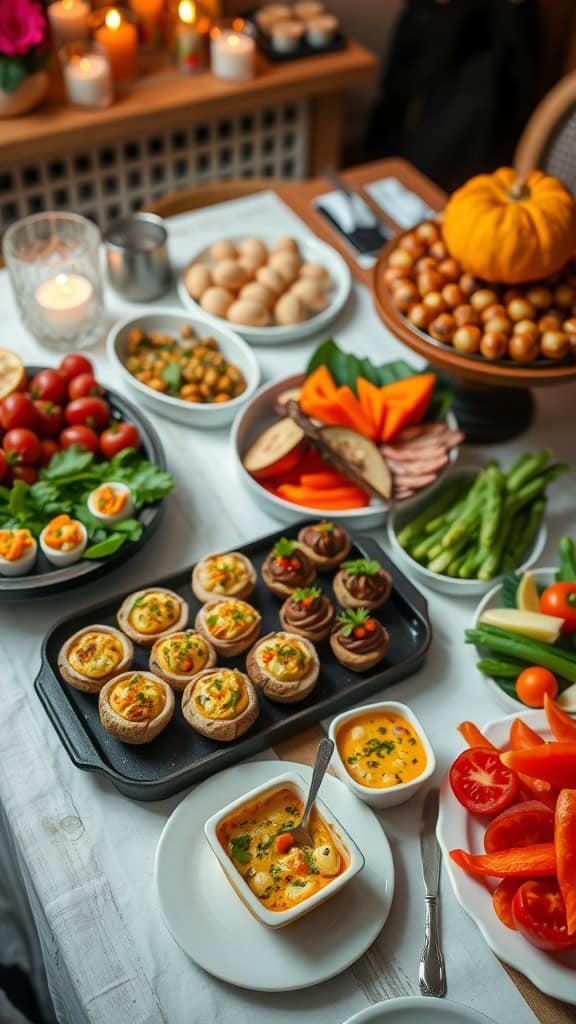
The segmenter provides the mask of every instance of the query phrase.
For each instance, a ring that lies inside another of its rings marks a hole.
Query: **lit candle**
[[[90,4],[85,0],[58,0],[48,6],[48,15],[55,41],[57,46],[87,38],[89,31]]]
[[[59,328],[80,327],[87,317],[94,295],[94,287],[85,275],[61,273],[44,281],[35,289],[35,298],[42,311],[45,319],[50,326]]]
[[[180,68],[187,71],[196,71],[201,69],[206,65],[208,37],[210,27],[210,19],[205,15],[198,16],[197,5],[189,0],[181,0],[178,6],[178,21],[176,27],[175,44],[177,61]]]
[[[91,108],[105,108],[111,104],[113,97],[113,88],[110,64],[106,56],[95,53],[87,53],[83,56],[74,55],[64,67],[64,77],[69,101],[77,106]]]
[[[113,8],[106,12],[103,24],[95,30],[94,36],[97,42],[107,49],[113,76],[115,80],[126,80],[136,77],[137,49],[138,39],[136,27],[124,17],[117,9]]]
[[[214,75],[220,78],[232,81],[242,81],[253,77],[255,68],[255,39],[242,31],[245,22],[238,19],[238,29],[233,21],[231,29],[214,27],[211,34],[211,68]]]

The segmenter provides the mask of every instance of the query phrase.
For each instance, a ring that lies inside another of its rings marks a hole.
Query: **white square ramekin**
[[[434,772],[436,765],[434,752],[426,734],[419,720],[409,707],[401,703],[392,701],[382,701],[373,704],[358,706],[338,715],[332,722],[329,729],[329,736],[334,742],[334,750],[332,765],[338,778],[346,784],[351,791],[363,801],[373,807],[380,809],[388,808],[404,803],[415,794]],[[402,716],[411,724],[422,740],[427,759],[427,764],[422,774],[410,782],[397,784],[389,787],[371,788],[359,784],[350,774],[340,756],[337,741],[338,730],[344,723],[369,711],[387,711]]]
[[[347,862],[347,867],[327,885],[313,895],[285,911],[271,911],[264,907],[233,863],[219,841],[217,831],[219,824],[230,814],[259,797],[270,796],[277,790],[288,787],[305,803],[309,786],[297,772],[287,772],[253,789],[227,805],[207,820],[204,826],[205,835],[228,880],[249,911],[262,923],[271,928],[281,928],[300,918],[339,892],[364,866],[364,857],[354,841],[323,801],[317,797],[316,807],[320,815],[330,829],[340,854]]]

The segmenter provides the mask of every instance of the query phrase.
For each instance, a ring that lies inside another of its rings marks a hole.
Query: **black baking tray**
[[[328,53],[338,52],[346,49],[348,42],[347,36],[338,30],[328,45],[320,47],[314,47],[308,43],[305,36],[293,51],[287,53],[279,52],[273,47],[270,35],[262,31],[255,19],[255,12],[244,15],[245,20],[250,22],[255,29],[257,46],[261,54],[271,63],[281,63],[308,57],[318,56]]]
[[[113,570],[137,553],[150,538],[159,524],[164,506],[164,499],[144,507],[136,515],[143,525],[143,530],[139,541],[128,541],[113,555],[101,560],[82,559],[68,566],[56,568],[46,559],[39,546],[35,567],[30,574],[19,577],[5,577],[0,575],[0,602],[49,597],[78,586],[88,584]],[[113,416],[117,419],[128,420],[138,428],[141,439],[141,447],[147,459],[165,470],[166,460],[159,436],[137,407],[115,391],[106,388],[103,396],[109,403]],[[26,374],[29,379],[45,367],[26,366]]]
[[[182,716],[178,698],[172,722],[150,745],[127,746],[106,733],[99,722],[97,697],[78,691],[61,680],[57,666],[58,653],[65,640],[76,631],[93,623],[116,624],[116,613],[126,593],[67,618],[56,625],[43,641],[41,669],[33,685],[73,763],[82,770],[95,772],[111,782],[124,794],[138,800],[161,800],[328,717],[362,701],[391,684],[416,672],[422,665],[432,637],[426,601],[371,538],[355,537],[349,558],[367,557],[377,559],[392,576],[393,586],[389,602],[373,613],[389,629],[390,645],[386,658],[374,669],[362,674],[351,673],[336,660],[327,641],[317,644],[321,667],[316,689],[296,706],[273,703],[259,693],[260,713],[255,725],[239,739],[228,743],[211,740],[194,731]],[[282,536],[295,537],[305,523],[299,523],[237,548],[251,559],[259,573],[257,589],[249,599],[262,614],[262,635],[281,627],[278,614],[282,599],[274,597],[262,582],[259,568],[276,541]],[[165,586],[182,595],[190,605],[190,625],[200,605],[190,590],[191,568],[149,584]],[[135,668],[146,669],[149,651],[135,645]],[[319,574],[317,581],[326,593],[333,597],[331,574]],[[245,670],[245,654],[224,662]]]

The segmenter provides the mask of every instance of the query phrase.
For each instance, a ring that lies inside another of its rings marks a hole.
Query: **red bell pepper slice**
[[[458,730],[470,748],[479,747],[495,749],[499,749],[495,745],[491,743],[476,725],[470,721],[464,721],[458,726]]]
[[[542,843],[529,846],[498,851],[490,854],[473,855],[461,849],[450,850],[450,856],[457,865],[473,875],[507,878],[511,877],[528,879],[532,878],[556,876],[556,859],[554,843]]]
[[[544,706],[546,715],[550,729],[555,739],[560,742],[576,742],[576,721],[564,711],[546,694],[544,698]]]
[[[576,742],[569,743],[563,742],[545,743],[529,749],[507,751],[501,755],[502,762],[512,770],[537,779],[541,779],[559,788],[576,788]]]
[[[568,935],[576,933],[576,790],[565,789],[560,792],[556,806],[555,823],[555,843],[557,863],[557,875],[560,889],[566,908]]]
[[[542,745],[544,741],[541,736],[521,719],[517,718],[513,721],[510,731],[510,745],[513,750],[525,749]],[[523,787],[531,796],[544,803],[553,811],[555,808],[558,790],[549,783],[539,779],[532,778],[526,775],[520,775],[521,781]]]

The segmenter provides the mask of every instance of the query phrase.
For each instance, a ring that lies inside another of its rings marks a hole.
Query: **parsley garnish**
[[[378,574],[381,570],[381,564],[375,560],[365,559],[356,559],[358,560],[344,561],[341,566],[351,575],[366,575],[370,576]]]
[[[371,616],[368,610],[364,608],[358,608],[356,609],[347,609],[339,613],[337,617],[337,622],[343,624],[341,632],[342,636],[347,637],[351,636],[355,628],[362,627]]]
[[[290,557],[299,547],[298,542],[289,539],[285,537],[281,537],[275,544],[273,550],[273,554],[277,557]]]
[[[250,834],[246,834],[234,837],[231,839],[231,855],[234,860],[241,864],[246,864],[250,862],[251,856],[249,851],[251,839]]]

